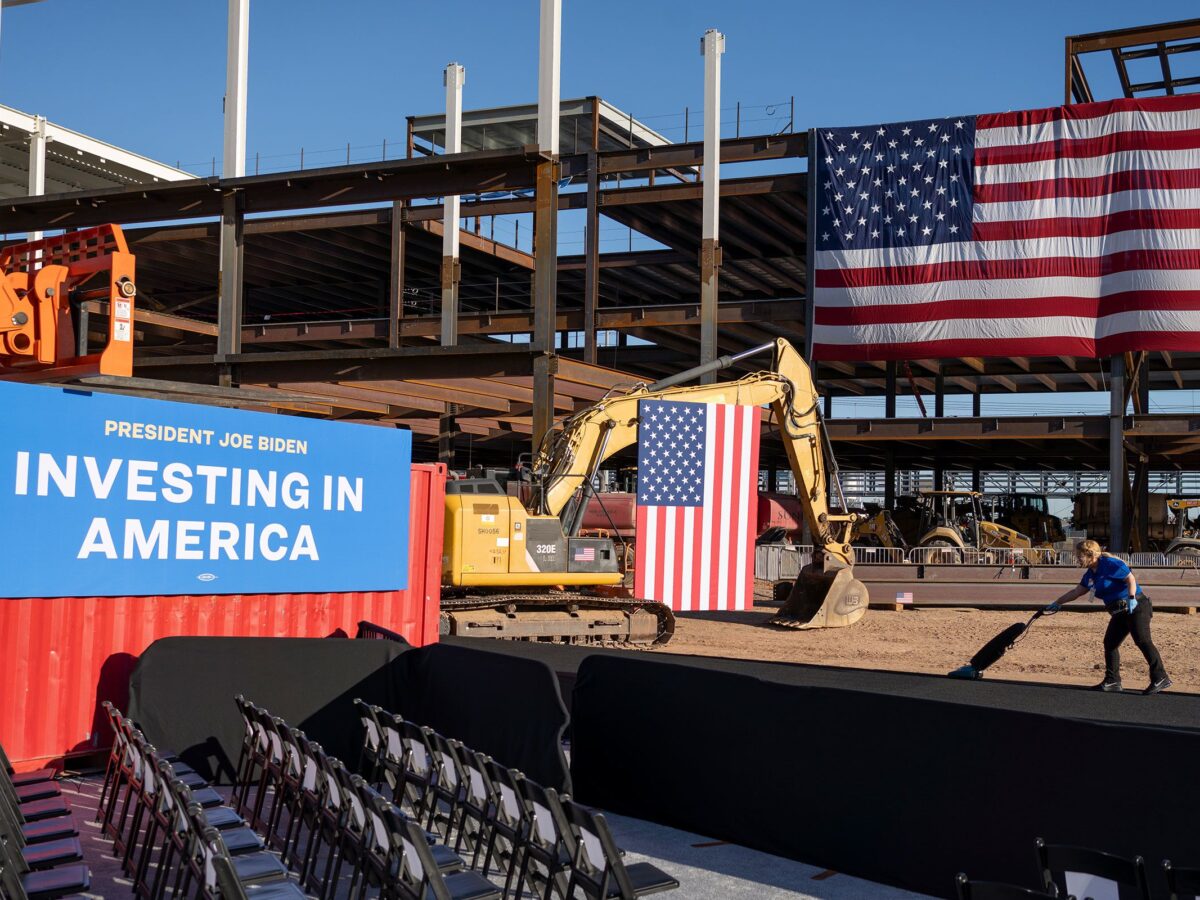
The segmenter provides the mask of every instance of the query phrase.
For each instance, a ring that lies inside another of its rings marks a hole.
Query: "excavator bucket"
[[[852,568],[844,567],[826,571],[816,565],[809,564],[802,569],[788,598],[779,612],[770,622],[775,626],[800,629],[842,627],[852,625],[863,617],[868,607],[868,592],[866,586],[854,576]]]

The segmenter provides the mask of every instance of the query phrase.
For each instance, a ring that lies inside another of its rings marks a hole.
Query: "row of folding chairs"
[[[501,897],[499,889],[477,873],[469,871],[462,858],[412,816],[361,777],[285,721],[239,696],[236,701],[245,727],[234,796],[235,808],[249,819],[309,891],[323,900],[337,896],[344,871],[350,872],[349,897],[362,899],[369,894],[390,900],[487,900]]]
[[[541,897],[634,898],[679,887],[676,879],[646,861],[627,866],[603,816],[479,752],[381,708],[355,700],[365,734],[359,770],[459,852],[469,855],[471,867],[488,877],[494,868],[504,879],[503,897],[520,896],[527,890]]]
[[[103,704],[114,734],[97,814],[103,836],[113,839],[112,851],[131,880],[135,896],[144,900],[163,900],[169,888],[172,897],[195,896],[202,900],[237,899],[251,895],[267,900],[305,900],[304,892],[288,878],[288,870],[238,814],[223,803],[222,796],[189,766],[150,744],[135,724],[108,702]]]
[[[1074,883],[1088,883],[1090,890],[1101,890],[1100,884],[1113,896],[1137,897],[1141,900],[1153,900],[1148,881],[1144,859],[1140,856],[1129,859],[1103,851],[1076,846],[1049,844],[1040,838],[1035,842],[1039,888],[1034,889],[994,882],[972,882],[961,872],[957,877],[957,891],[960,900],[1075,900],[1069,892]],[[1162,862],[1169,900],[1195,900],[1200,897],[1200,868],[1175,867],[1168,859]]]
[[[0,746],[0,897],[4,900],[51,900],[90,889],[90,872],[82,863],[83,855],[77,829],[73,825],[70,805],[62,795],[52,770],[46,769],[28,773],[16,774],[2,746]]]

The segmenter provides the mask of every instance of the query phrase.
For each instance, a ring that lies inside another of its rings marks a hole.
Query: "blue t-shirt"
[[[1086,568],[1080,583],[1088,591],[1094,591],[1096,597],[1101,600],[1109,607],[1123,599],[1128,599],[1128,608],[1131,613],[1136,608],[1137,600],[1130,597],[1126,580],[1131,571],[1128,565],[1117,557],[1102,556],[1094,569]]]

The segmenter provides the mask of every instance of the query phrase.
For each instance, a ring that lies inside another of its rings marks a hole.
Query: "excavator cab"
[[[133,325],[135,296],[135,260],[118,225],[106,225],[0,248],[0,378],[12,380],[70,378],[92,375],[131,376],[133,361]],[[108,340],[97,353],[89,349],[89,316],[93,310],[107,317]]]

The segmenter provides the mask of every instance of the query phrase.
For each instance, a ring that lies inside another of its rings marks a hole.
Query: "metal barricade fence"
[[[854,554],[856,564],[871,564],[902,565],[908,563],[907,551],[903,548],[895,547],[891,548],[885,547],[853,546]]]
[[[812,545],[771,544],[755,546],[755,579],[777,582],[795,579],[803,567],[812,561]]]

